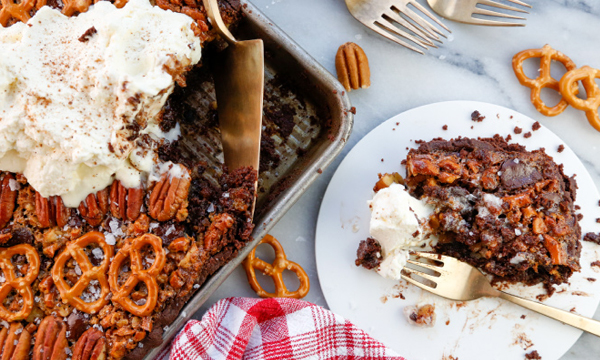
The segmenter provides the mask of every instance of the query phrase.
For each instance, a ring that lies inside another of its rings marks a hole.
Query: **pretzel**
[[[150,315],[156,305],[158,297],[158,286],[156,278],[163,268],[166,261],[165,251],[162,247],[162,240],[157,236],[150,234],[146,234],[132,240],[118,251],[110,267],[109,274],[109,282],[112,293],[112,301],[119,304],[126,310],[132,314],[141,317]],[[136,286],[140,281],[145,283],[147,289],[148,295],[145,303],[141,305],[136,304],[129,296]],[[146,245],[150,245],[154,249],[155,259],[150,269],[144,270],[140,252]],[[123,262],[130,257],[130,263],[131,273],[122,286],[118,284],[119,271]]]
[[[72,16],[78,13],[83,13],[87,11],[92,2],[95,4],[101,0],[63,0],[64,6],[62,10],[63,14],[67,16]],[[122,8],[127,2],[127,0],[116,0],[112,3],[118,8]]]
[[[9,322],[22,320],[28,317],[33,308],[34,297],[31,285],[36,279],[39,272],[40,262],[40,258],[35,248],[27,244],[20,244],[12,247],[0,250],[0,268],[4,276],[5,280],[0,287],[0,319]],[[21,309],[15,312],[6,309],[3,303],[13,289],[22,297],[23,303]],[[13,255],[22,255],[26,256],[28,262],[27,271],[23,277],[17,277],[15,273],[15,266],[12,262]]]
[[[268,244],[274,249],[276,258],[272,264],[269,264],[255,256],[256,248],[252,250],[244,262],[244,266],[250,285],[258,296],[265,298],[281,297],[290,298],[303,298],[309,292],[310,286],[309,277],[301,266],[294,262],[287,260],[286,255],[280,243],[272,235],[266,235],[258,244]],[[289,270],[294,272],[297,276],[300,282],[299,288],[295,291],[289,292],[283,280],[282,274],[284,270]],[[273,279],[275,286],[275,293],[270,293],[264,290],[258,282],[256,276],[255,269],[259,270],[264,274],[269,276]]]
[[[600,77],[600,70],[592,68],[588,66],[583,66],[581,68],[569,71],[564,75],[560,81],[560,91],[564,99],[572,106],[577,109],[585,111],[588,121],[596,130],[600,131],[600,117],[598,113],[598,109],[600,105],[600,90],[597,85],[595,79]],[[578,81],[582,81],[583,86],[586,92],[587,98],[584,100],[576,96],[578,94],[572,90],[578,87]]]
[[[96,313],[109,302],[107,298],[110,291],[107,280],[106,273],[110,265],[110,260],[114,255],[113,247],[107,244],[105,240],[105,236],[99,232],[89,232],[76,240],[68,243],[64,251],[58,256],[52,269],[52,278],[64,302],[68,303],[83,312],[90,314]],[[64,270],[65,264],[72,258],[74,259],[81,270],[81,274],[78,280],[72,287],[66,282]],[[104,254],[104,258],[102,262],[99,266],[93,266],[88,256],[83,250],[91,244],[97,244],[102,250]],[[101,289],[98,299],[92,302],[87,302],[80,298],[92,280],[97,280]]]
[[[14,0],[0,0],[1,5],[0,12],[0,25],[4,26],[4,27],[8,26],[8,22],[13,18],[25,23],[31,18],[30,13],[34,8],[34,7],[39,10],[42,6],[46,5],[46,0],[22,0],[18,2]]]
[[[554,60],[561,62],[568,71],[575,69],[576,65],[571,59],[562,53],[553,49],[548,44],[542,48],[525,50],[518,53],[513,57],[512,64],[515,74],[521,85],[531,88],[531,102],[540,113],[546,116],[554,116],[558,115],[564,111],[568,105],[564,97],[564,93],[561,92],[562,97],[559,103],[552,107],[546,106],[540,96],[542,88],[550,88],[559,92],[559,81],[551,77],[551,61]],[[528,59],[535,57],[540,57],[540,73],[538,77],[534,79],[529,78],[524,74],[523,67],[523,62]],[[576,95],[578,91],[577,87],[571,89]]]

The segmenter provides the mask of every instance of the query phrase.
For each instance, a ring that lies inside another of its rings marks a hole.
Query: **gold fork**
[[[464,301],[474,300],[483,297],[497,297],[507,300],[516,304],[600,337],[600,322],[576,314],[551,307],[538,302],[525,299],[493,288],[483,273],[474,267],[449,256],[420,252],[415,252],[416,260],[409,259],[408,263],[416,268],[404,267],[402,278],[407,281],[423,289],[451,300]],[[432,283],[427,284],[412,277],[414,274]],[[424,272],[414,269],[419,267],[429,269],[430,273]],[[423,259],[428,262],[419,261]]]
[[[427,50],[429,45],[431,47],[436,47],[433,41],[441,42],[440,36],[447,37],[444,33],[434,25],[427,21],[420,15],[409,7],[410,5],[427,16],[448,32],[452,32],[429,11],[415,0],[345,0],[348,9],[353,16],[364,25],[381,35],[416,52],[423,54],[421,48]]]
[[[528,13],[527,11],[519,8],[503,4],[497,1],[489,0],[426,0],[430,7],[439,15],[447,19],[469,24],[489,26],[525,26],[525,23],[510,22],[500,21],[473,17],[474,14],[497,17],[521,20],[525,20],[525,18],[480,7],[480,5],[502,9],[515,12]],[[518,0],[505,0],[516,4],[531,8],[531,5]]]

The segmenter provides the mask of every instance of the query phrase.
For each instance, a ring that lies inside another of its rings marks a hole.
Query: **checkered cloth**
[[[159,360],[201,359],[205,360],[222,359],[234,360],[239,359],[253,360],[284,359],[367,359],[405,360],[345,319],[321,307],[301,300],[280,298],[274,299],[226,298],[213,305],[200,321],[190,320],[173,341],[171,348],[159,356]]]

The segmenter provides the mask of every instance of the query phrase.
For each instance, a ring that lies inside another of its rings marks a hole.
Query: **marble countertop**
[[[527,26],[519,28],[476,27],[443,20],[452,32],[439,48],[426,51],[425,55],[420,55],[389,41],[365,28],[348,13],[343,0],[251,0],[257,7],[329,71],[335,73],[334,59],[338,46],[347,41],[357,42],[365,51],[370,61],[372,87],[365,90],[351,91],[350,98],[357,111],[352,135],[342,153],[270,232],[281,241],[291,259],[301,264],[310,276],[311,290],[305,300],[327,307],[320,288],[316,270],[314,244],[316,221],[321,201],[330,178],[345,155],[361,138],[378,125],[392,116],[412,108],[431,103],[449,100],[477,100],[509,107],[538,121],[558,135],[575,151],[591,175],[597,187],[600,188],[600,133],[591,128],[582,112],[569,108],[560,116],[549,118],[540,115],[529,102],[529,89],[521,86],[516,79],[511,67],[511,56],[524,49],[538,48],[547,43],[566,54],[579,66],[585,65],[600,68],[600,2],[593,0],[528,0],[533,6],[527,18]],[[195,316],[198,320],[208,308],[221,298],[233,296],[255,297],[254,293],[249,286],[242,268],[237,268],[212,296]],[[562,359],[595,360],[600,352],[600,339],[588,334],[584,334]],[[595,318],[600,320],[600,311],[596,311]]]

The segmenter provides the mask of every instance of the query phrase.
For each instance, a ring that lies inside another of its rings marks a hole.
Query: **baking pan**
[[[271,162],[261,161],[261,167],[253,239],[230,261],[210,276],[198,291],[187,303],[171,325],[163,329],[162,344],[148,352],[144,359],[152,359],[167,348],[176,334],[234,269],[239,265],[262,238],[283,216],[322,172],[340,152],[350,135],[353,122],[350,102],[342,86],[336,79],[250,3],[243,3],[242,9],[244,14],[235,35],[241,39],[262,38],[265,46],[265,78],[266,82],[264,132],[270,150],[261,148],[261,157],[271,158]],[[202,133],[184,137],[182,141],[185,152],[196,160],[205,161],[216,179],[222,168],[222,153],[218,129],[205,128]],[[198,118],[208,118],[215,107],[213,85],[210,79],[200,83],[186,102],[196,111]],[[280,119],[287,120],[287,124],[280,123]],[[181,133],[186,134],[185,124]]]

